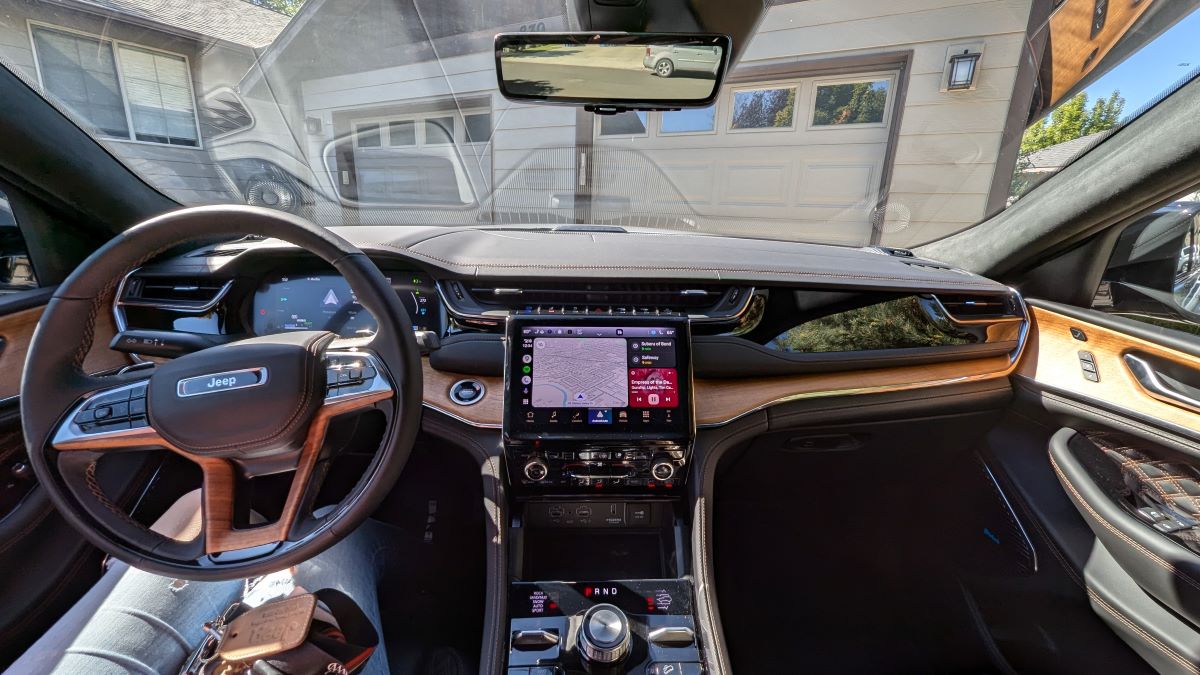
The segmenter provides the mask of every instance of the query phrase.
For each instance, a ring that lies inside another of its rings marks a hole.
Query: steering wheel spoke
[[[338,351],[326,352],[327,393],[325,400],[312,419],[303,445],[295,456],[294,473],[279,519],[271,523],[243,528],[236,527],[238,467],[233,461],[217,458],[189,457],[200,465],[204,476],[203,504],[206,551],[211,555],[268,546],[288,539],[306,506],[311,506],[311,499],[317,487],[313,483],[330,422],[337,416],[369,409],[395,395],[393,388],[376,358],[368,352]]]
[[[84,400],[74,406],[62,420],[52,440],[52,446],[58,451],[81,451],[102,452],[158,446],[164,447],[166,443],[149,422],[146,398],[148,380],[142,380],[95,390],[86,394]]]

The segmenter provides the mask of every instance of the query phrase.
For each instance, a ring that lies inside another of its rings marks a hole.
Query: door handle
[[[1123,357],[1124,362],[1136,381],[1146,394],[1158,400],[1199,413],[1200,413],[1200,388],[1191,386],[1157,369],[1148,360],[1127,352]]]

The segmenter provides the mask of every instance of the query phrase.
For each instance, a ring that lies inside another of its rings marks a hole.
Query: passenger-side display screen
[[[686,323],[680,322],[658,322],[642,324],[553,323],[514,319],[510,328],[508,386],[508,431],[510,436],[543,437],[588,435],[678,438],[688,435],[691,423]]]

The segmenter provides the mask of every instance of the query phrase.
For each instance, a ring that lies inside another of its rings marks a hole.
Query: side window
[[[37,282],[22,235],[19,229],[8,198],[4,193],[0,191],[0,296],[37,287]]]
[[[1160,326],[1200,335],[1200,201],[1196,200],[1200,194],[1194,194],[1188,199],[1172,203],[1134,221],[1119,236],[1092,303],[1093,309]]]

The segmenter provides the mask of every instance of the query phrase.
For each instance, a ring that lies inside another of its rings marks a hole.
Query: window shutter
[[[126,93],[133,125],[134,136],[138,140],[189,146],[199,145],[186,61],[179,57],[122,46],[119,49]]]

